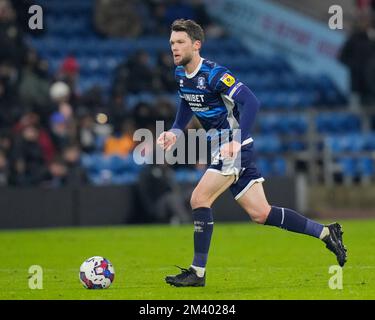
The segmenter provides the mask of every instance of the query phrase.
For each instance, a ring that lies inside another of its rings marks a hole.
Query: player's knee
[[[255,223],[260,224],[265,224],[266,221],[268,216],[268,212],[267,214],[263,212],[261,213],[257,213],[256,215],[252,216],[252,219]]]
[[[190,201],[191,208],[193,209],[201,207],[210,207],[211,203],[210,204],[210,199],[204,195],[200,194],[196,193],[198,192],[193,192]]]
[[[258,224],[265,224],[266,221],[268,217],[270,210],[269,206],[265,206],[265,207],[253,209],[249,214],[251,217],[252,221]]]

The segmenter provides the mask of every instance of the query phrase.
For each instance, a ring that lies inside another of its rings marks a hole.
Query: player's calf
[[[294,232],[309,235],[320,239],[326,243],[326,247],[335,254],[338,262],[341,267],[346,263],[347,257],[346,247],[344,246],[342,236],[343,232],[341,226],[337,223],[332,224],[325,226],[302,215],[291,209],[272,206],[267,218],[264,224],[279,227]]]
[[[275,226],[290,231],[304,234],[312,236],[317,238],[321,238],[322,233],[324,230],[324,225],[321,224],[309,219],[295,211],[291,209],[280,207],[272,206],[266,221],[265,220],[265,225]]]

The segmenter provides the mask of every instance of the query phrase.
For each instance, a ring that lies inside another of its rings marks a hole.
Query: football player
[[[204,286],[206,278],[206,265],[214,224],[211,205],[228,187],[234,198],[256,223],[282,228],[289,231],[308,235],[323,241],[328,249],[334,253],[340,266],[344,266],[347,258],[346,249],[343,243],[341,226],[337,223],[323,225],[304,216],[291,209],[270,205],[265,195],[262,184],[264,179],[255,164],[253,142],[251,131],[260,103],[250,89],[225,67],[201,57],[200,52],[204,39],[204,33],[200,25],[191,20],[178,19],[171,25],[170,44],[176,69],[175,76],[181,100],[172,128],[159,136],[156,143],[169,151],[194,114],[205,130],[230,131],[225,139],[218,144],[218,148],[212,150],[212,162],[191,195],[191,205],[194,223],[194,258],[189,269],[181,268],[181,273],[173,276],[167,276],[165,279],[168,284],[176,286]],[[222,138],[220,134],[208,137],[211,141]]]

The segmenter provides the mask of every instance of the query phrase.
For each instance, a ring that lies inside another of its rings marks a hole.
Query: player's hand
[[[166,132],[161,133],[157,140],[157,144],[164,150],[165,150],[169,151],[171,148],[175,143],[177,139],[177,137],[174,133],[169,131],[164,131]]]
[[[239,142],[235,141],[231,141],[231,142],[224,144],[220,149],[220,153],[223,158],[236,158],[237,155],[241,148],[241,144]]]

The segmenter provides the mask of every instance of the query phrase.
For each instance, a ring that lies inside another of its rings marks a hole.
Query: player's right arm
[[[161,146],[165,150],[170,150],[175,143],[178,137],[182,132],[191,119],[193,114],[190,107],[183,97],[181,97],[180,105],[179,106],[174,123],[171,129],[162,133],[157,140],[157,144]]]

